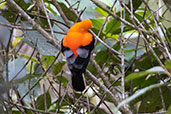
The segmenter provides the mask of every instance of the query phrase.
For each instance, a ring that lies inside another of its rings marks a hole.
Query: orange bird
[[[74,89],[74,90],[78,91],[82,91],[85,89],[85,85],[84,80],[82,75],[85,71],[90,59],[91,51],[92,51],[94,47],[94,43],[95,41],[93,35],[87,31],[92,27],[92,23],[90,20],[86,19],[73,25],[69,30],[67,34],[63,39],[61,45],[61,47],[62,51],[66,58],[67,62],[67,64],[72,74],[72,85]]]

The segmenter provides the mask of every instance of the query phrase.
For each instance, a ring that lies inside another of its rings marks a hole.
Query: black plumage
[[[63,45],[63,41],[62,39],[61,45],[61,49],[66,58],[67,62],[67,64],[72,74],[72,85],[74,89],[74,90],[79,91],[83,91],[85,88],[85,83],[82,75],[85,71],[88,64],[90,60],[90,56],[92,51],[93,50],[95,41],[93,37],[93,39],[89,45],[85,46],[80,46],[76,51],[78,55],[76,58],[74,54],[68,47],[64,47]]]

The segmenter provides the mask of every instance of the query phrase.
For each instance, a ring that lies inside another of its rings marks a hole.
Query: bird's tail
[[[82,74],[83,73],[72,73],[72,85],[74,89],[74,90],[79,91],[83,91],[85,89],[85,85],[84,80]]]

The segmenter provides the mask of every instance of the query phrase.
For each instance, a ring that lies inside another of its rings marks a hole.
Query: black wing
[[[82,46],[78,48],[76,52],[77,52],[78,56],[76,58],[73,52],[67,47],[64,47],[62,42],[61,44],[62,50],[62,51],[66,58],[68,66],[71,71],[84,73],[87,66],[89,62],[90,58],[91,52],[94,48],[94,44],[95,42],[94,37],[92,41],[89,45],[86,46]]]
[[[90,60],[91,51],[92,51],[94,47],[95,40],[93,37],[93,41],[90,44],[86,46],[82,46],[77,49],[76,51],[78,55],[76,58],[74,54],[69,48],[63,46],[63,42],[61,43],[62,51],[66,58],[68,66],[72,74],[72,82],[73,88],[77,91],[83,91],[85,88],[84,79],[83,81],[82,73],[84,73],[88,64]]]

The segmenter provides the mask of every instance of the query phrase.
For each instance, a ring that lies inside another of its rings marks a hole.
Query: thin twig
[[[7,4],[8,2],[12,7],[20,12],[22,16],[26,18],[28,22],[32,24],[33,28],[37,29],[47,40],[51,40],[52,38],[51,34],[50,36],[49,34],[50,33],[48,33],[37,23],[22,9],[19,5],[14,2],[16,1],[11,0],[7,0]],[[53,45],[57,45],[58,49],[60,49],[60,45],[59,44],[55,44]]]
[[[110,11],[105,7],[100,4],[95,0],[90,0],[102,9],[107,12],[116,19],[119,20],[125,24],[135,29],[137,29],[133,24],[121,18],[112,12]],[[147,31],[144,29],[139,28],[140,30],[147,34],[153,34],[153,32],[149,31]]]
[[[43,0],[41,0],[45,14],[49,25],[52,36],[53,39],[51,40],[55,41],[55,38],[54,33],[52,27],[52,26],[49,15],[47,11]]]
[[[56,0],[52,0],[53,2],[53,3],[60,14],[63,19],[67,25],[71,26],[70,22],[69,21],[62,10],[59,4]]]
[[[164,100],[162,89],[163,88],[159,87],[159,91],[161,100],[161,103],[163,107],[164,111],[166,111],[166,104]]]
[[[105,87],[107,86],[105,86],[100,82],[99,81],[92,73],[87,70],[86,69],[86,74],[91,78],[94,83],[98,86],[105,92],[106,92],[106,94],[112,101],[117,107],[118,103],[115,98],[115,97],[108,88]],[[126,109],[128,108],[122,107],[121,106],[120,111],[124,114],[131,114],[130,110]]]
[[[17,77],[23,70],[30,61],[32,58],[37,47],[37,42],[36,45],[34,48],[33,53],[32,51],[31,55],[27,61],[23,66],[12,79],[11,81],[13,81],[16,77],[17,79]]]
[[[120,41],[121,49],[121,81],[122,95],[122,99],[125,99],[125,64],[124,60],[125,60],[124,48],[123,39],[122,40],[124,29],[124,25],[122,21],[121,23],[121,32],[119,37]],[[120,12],[121,18],[125,19],[125,7],[123,11],[122,12],[122,8],[120,8]],[[119,0],[121,4],[122,1]]]
[[[120,53],[114,49],[112,48],[102,40],[91,30],[89,31],[94,35],[92,36],[96,36],[94,37],[99,41],[107,48],[112,52],[116,54],[120,55]]]
[[[100,100],[98,104],[97,103],[96,107],[93,107],[95,108],[91,110],[90,114],[92,114],[99,108],[102,103],[106,106],[110,113],[113,114],[113,113],[106,103],[105,104],[104,100],[106,97],[106,92],[102,97],[102,99],[100,96],[93,88],[92,89],[97,96],[98,96]]]
[[[60,50],[58,53],[51,64],[49,66],[45,72],[44,70],[44,72],[40,77],[33,85],[30,89],[30,90],[25,93],[20,99],[21,100],[35,87],[46,74],[50,69],[53,65],[59,56],[61,52]]]

